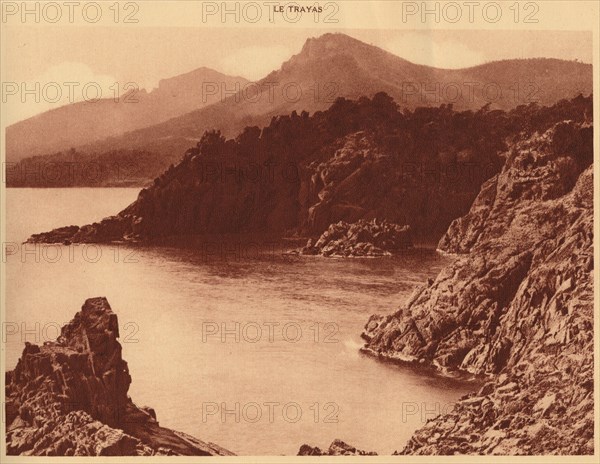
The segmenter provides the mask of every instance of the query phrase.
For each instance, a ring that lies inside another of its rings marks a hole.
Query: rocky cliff
[[[505,153],[505,164],[501,171],[484,184],[469,213],[453,222],[439,244],[441,251],[457,254],[455,261],[422,287],[394,314],[387,316],[372,316],[365,327],[366,351],[382,357],[433,364],[444,370],[460,370],[489,377],[489,382],[478,391],[462,399],[451,413],[429,421],[407,444],[401,454],[593,454],[594,413],[593,346],[593,183],[592,179],[593,131],[591,125],[564,121],[545,131],[520,140]]]
[[[206,132],[196,147],[188,150],[179,164],[172,166],[139,194],[137,201],[116,215],[93,224],[63,228],[32,236],[32,242],[106,242],[124,240],[154,241],[175,237],[208,234],[255,234],[283,236],[296,234],[317,237],[333,223],[378,219],[409,226],[416,238],[439,238],[454,219],[467,213],[482,184],[500,170],[504,161],[499,155],[515,137],[547,129],[564,118],[584,122],[592,112],[592,97],[562,101],[551,107],[522,106],[508,112],[483,107],[478,111],[458,112],[446,105],[436,108],[401,109],[387,94],[379,93],[371,99],[364,98],[354,101],[339,99],[327,110],[310,116],[306,113],[277,117],[266,128],[248,127],[234,139],[227,140],[217,132]]]
[[[211,443],[205,443],[191,436],[159,426],[155,413],[152,408],[136,406],[127,395],[131,380],[127,364],[122,358],[117,317],[105,298],[89,298],[72,320],[61,329],[61,334],[55,342],[45,342],[43,347],[27,343],[15,370],[6,372],[6,438],[8,455],[89,456],[159,455],[231,455],[228,451]]]

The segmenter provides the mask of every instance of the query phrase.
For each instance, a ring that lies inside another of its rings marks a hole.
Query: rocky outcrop
[[[214,444],[206,443],[188,435],[159,426],[154,409],[137,407],[127,395],[131,380],[127,364],[122,358],[117,317],[105,298],[89,298],[72,320],[61,329],[61,334],[55,342],[45,342],[43,347],[27,343],[14,371],[6,371],[6,431],[7,455],[88,456],[161,455],[230,455],[228,451]]]
[[[445,370],[457,370],[489,376],[490,381],[477,392],[462,399],[451,413],[437,417],[416,433],[402,452],[408,454],[593,454],[594,407],[593,390],[593,235],[592,126],[566,121],[517,143],[506,154],[506,163],[501,172],[486,182],[468,214],[452,223],[439,245],[440,250],[458,254],[454,262],[414,293],[401,309],[389,316],[372,316],[365,328],[366,351],[384,357],[429,363]]]
[[[27,242],[32,243],[62,243],[66,245],[73,243],[105,243],[123,241],[127,228],[127,220],[121,216],[111,216],[104,219],[97,223],[81,226],[81,227],[74,225],[58,228],[48,232],[32,235]]]
[[[99,222],[79,227],[80,226],[69,226],[63,227],[39,234],[34,234],[26,241],[29,243],[61,243],[67,245],[74,243],[102,243],[117,242],[125,240],[127,231],[130,226],[130,221],[122,215],[106,217]]]
[[[338,439],[335,439],[327,450],[322,450],[317,447],[313,447],[309,445],[305,444],[301,446],[297,455],[300,456],[331,456],[354,455],[358,455],[362,456],[369,455],[377,455],[377,453],[360,450]]]
[[[309,239],[306,246],[301,249],[301,254],[312,255],[320,255],[328,257],[374,257],[390,255],[394,252],[411,247],[412,243],[410,236],[410,227],[397,225],[384,220],[380,221],[374,219],[370,221],[361,220],[351,224],[342,221],[331,225],[317,240]]]

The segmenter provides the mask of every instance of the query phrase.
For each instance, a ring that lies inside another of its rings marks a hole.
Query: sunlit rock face
[[[81,309],[69,323],[62,327],[61,334],[55,342],[45,342],[43,346],[27,343],[15,369],[6,373],[6,393],[7,455],[91,456],[156,455],[226,455],[231,453],[215,445],[205,443],[185,434],[160,427],[153,409],[137,407],[127,395],[131,380],[126,362],[122,359],[117,317],[105,298],[91,298],[86,301]]]
[[[592,127],[565,120],[543,133],[517,142],[506,152],[506,163],[501,172],[484,184],[469,213],[453,222],[439,244],[440,250],[458,254],[454,262],[423,286],[393,315],[372,317],[365,327],[366,351],[384,357],[432,364],[447,372],[461,371],[490,376],[490,382],[477,392],[460,401],[452,413],[437,417],[416,433],[402,453],[409,454],[593,454],[593,230]]]

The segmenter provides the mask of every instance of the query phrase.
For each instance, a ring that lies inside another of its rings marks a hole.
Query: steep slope
[[[416,433],[404,450],[403,454],[593,454],[594,409],[593,388],[593,185],[592,177],[593,133],[591,125],[565,121],[544,132],[517,142],[507,153],[503,170],[484,184],[469,213],[453,223],[438,245],[441,250],[459,254],[455,261],[427,284],[419,288],[400,310],[389,316],[372,316],[365,328],[366,350],[378,356],[407,361],[429,362],[445,370],[461,370],[490,377],[490,382],[479,391],[461,400],[452,413],[437,417]]]
[[[185,150],[191,140],[208,129],[218,129],[227,137],[233,136],[248,125],[265,125],[273,116],[303,111],[311,113],[328,108],[338,97],[356,99],[363,96],[369,97],[384,91],[403,107],[412,109],[422,106],[452,103],[459,110],[468,109],[476,110],[491,102],[494,108],[507,109],[534,102],[543,105],[550,105],[564,98],[571,98],[580,93],[589,94],[593,91],[591,65],[552,59],[512,60],[459,70],[448,70],[413,64],[375,46],[369,45],[346,35],[329,33],[317,38],[308,39],[301,51],[263,79],[223,102],[202,110],[198,110],[155,126],[130,133],[116,139],[86,147],[89,152],[123,148],[151,149],[164,152]],[[516,92],[515,83],[526,88]],[[453,91],[456,85],[460,91]]]
[[[118,155],[124,151],[135,150],[153,153],[164,168],[180,159],[180,155],[207,130],[218,129],[227,137],[233,137],[247,126],[266,126],[274,116],[305,111],[312,113],[325,110],[339,97],[354,99],[373,96],[379,92],[386,92],[403,108],[414,109],[418,107],[452,104],[456,110],[477,110],[489,103],[491,109],[509,110],[523,104],[551,105],[562,99],[574,97],[579,94],[589,95],[592,91],[592,65],[553,59],[507,60],[459,70],[439,69],[412,63],[372,45],[367,44],[346,35],[329,33],[317,38],[308,39],[300,52],[260,81],[247,85],[242,81],[240,92],[214,104],[148,127],[133,130],[125,134],[82,145],[71,143],[64,145],[61,152],[75,146],[79,152],[89,154],[113,153],[112,162],[126,166],[135,175],[144,172],[143,168],[136,169]],[[220,98],[229,95],[225,90],[217,92]],[[235,88],[231,83],[226,89]],[[55,186],[49,181],[46,186]]]
[[[219,101],[221,96],[208,91],[203,87],[204,83],[233,86],[237,83],[243,85],[247,82],[244,78],[225,75],[207,68],[200,68],[190,72],[167,79],[160,80],[158,88],[148,92],[144,89],[138,90],[132,87],[125,88],[125,83],[121,83],[118,93],[97,101],[85,101],[66,105],[9,126],[6,130],[6,160],[12,163],[28,157],[61,151],[156,124]]]
[[[27,343],[15,370],[6,372],[6,438],[8,455],[89,456],[160,455],[231,455],[228,451],[185,434],[160,427],[153,409],[137,407],[127,395],[131,380],[127,364],[122,358],[117,317],[105,298],[93,298],[87,300],[71,322],[64,326],[56,342],[45,342],[43,347]]]
[[[591,98],[580,97],[546,108],[534,106],[520,107],[508,113],[501,111],[456,112],[446,106],[401,112],[389,96],[382,93],[372,99],[362,98],[357,101],[340,99],[328,110],[310,117],[306,114],[277,117],[261,131],[258,127],[247,128],[235,139],[226,140],[219,133],[207,132],[197,146],[188,150],[180,163],[171,167],[140,193],[137,201],[117,215],[91,225],[66,228],[32,236],[30,242],[102,242],[124,240],[159,241],[164,239],[215,234],[257,234],[279,237],[296,234],[318,236],[333,223],[378,219],[409,226],[417,238],[439,238],[453,220],[467,212],[483,182],[500,170],[504,160],[498,155],[506,149],[506,142],[522,133],[544,130],[565,117],[584,122],[592,104]]]

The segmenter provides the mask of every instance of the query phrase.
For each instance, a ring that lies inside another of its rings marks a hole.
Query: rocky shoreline
[[[488,376],[489,381],[477,391],[461,399],[451,413],[437,417],[418,430],[399,454],[490,454],[513,455],[551,454],[589,455],[594,453],[593,346],[593,226],[592,129],[590,125],[564,121],[545,132],[520,141],[505,154],[506,162],[501,172],[486,182],[468,214],[454,221],[438,246],[442,251],[457,254],[455,261],[414,293],[397,312],[388,316],[372,316],[364,327],[365,348],[380,357],[415,362],[440,369]]]
[[[41,346],[27,343],[14,371],[6,371],[6,439],[8,455],[53,456],[123,456],[184,455],[188,456],[233,455],[229,451],[212,443],[206,443],[186,434],[161,427],[152,408],[136,406],[127,394],[131,381],[127,364],[122,358],[117,317],[105,298],[92,298],[87,300],[71,322],[61,328],[61,334],[55,342],[46,342]]]

